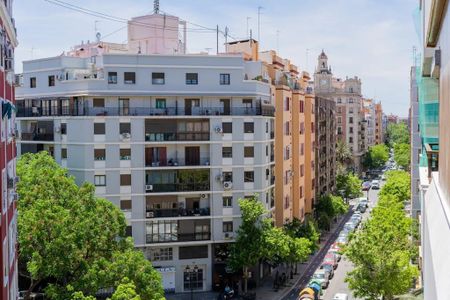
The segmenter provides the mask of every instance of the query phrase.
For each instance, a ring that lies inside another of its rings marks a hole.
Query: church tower
[[[328,58],[323,49],[321,53],[318,57],[318,62],[314,76],[314,88],[316,94],[324,94],[332,92],[332,76],[331,67],[328,66]]]

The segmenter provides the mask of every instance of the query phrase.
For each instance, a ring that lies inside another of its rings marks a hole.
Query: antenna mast
[[[159,2],[159,0],[154,0],[154,14],[159,14],[160,7]]]

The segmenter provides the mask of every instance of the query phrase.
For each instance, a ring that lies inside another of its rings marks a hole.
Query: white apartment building
[[[69,55],[26,61],[23,65],[23,83],[17,90],[17,127],[19,134],[17,141],[18,154],[46,150],[81,183],[85,181],[95,184],[96,194],[109,200],[125,212],[129,233],[134,239],[136,247],[143,250],[162,275],[164,288],[168,292],[206,291],[222,285],[227,278],[234,275],[227,272],[224,258],[240,224],[239,199],[257,194],[268,210],[274,206],[274,107],[269,83],[246,79],[261,76],[262,62],[245,61],[241,55],[218,55],[154,54],[149,50],[147,54],[117,51],[104,51],[112,45],[99,42],[72,51]],[[91,55],[82,54],[88,48]],[[96,46],[100,52],[91,51]]]

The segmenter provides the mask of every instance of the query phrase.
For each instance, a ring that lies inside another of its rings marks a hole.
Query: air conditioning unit
[[[233,239],[233,233],[228,233],[228,232],[224,234],[224,239],[229,240],[229,239]]]
[[[60,133],[61,132],[61,128],[62,127],[59,126],[55,127],[54,131],[57,133]]]
[[[152,191],[153,189],[153,185],[145,185],[146,192],[147,191]]]
[[[122,133],[121,136],[122,140],[127,140],[131,138],[131,134],[129,133]]]
[[[224,190],[228,190],[232,189],[232,182],[230,181],[227,181],[223,182],[223,184]]]
[[[153,218],[154,216],[154,212],[146,212],[146,218]]]
[[[216,127],[215,130],[215,132],[220,134],[223,133],[223,129],[220,127]]]
[[[206,199],[207,195],[205,194],[201,194],[201,198],[204,199]]]

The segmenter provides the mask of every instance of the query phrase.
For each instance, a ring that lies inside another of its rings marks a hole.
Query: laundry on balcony
[[[15,113],[16,109],[16,108],[11,102],[7,101],[2,101],[2,119],[4,119],[6,115],[8,119],[11,119],[13,110]]]

